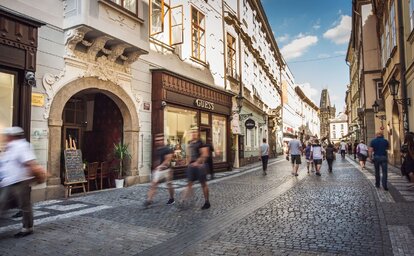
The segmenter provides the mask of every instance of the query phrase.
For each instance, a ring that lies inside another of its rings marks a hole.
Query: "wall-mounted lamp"
[[[410,106],[411,104],[411,99],[409,98],[404,98],[398,99],[394,98],[398,95],[398,93],[400,82],[397,80],[396,80],[394,76],[393,76],[388,83],[390,89],[390,93],[393,97],[394,101],[402,105],[406,105]]]

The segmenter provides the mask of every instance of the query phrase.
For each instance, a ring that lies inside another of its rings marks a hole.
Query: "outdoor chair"
[[[99,164],[98,162],[94,162],[92,163],[88,163],[87,168],[87,178],[88,185],[87,187],[89,192],[90,190],[90,185],[91,181],[95,181],[95,189],[98,189],[97,183],[98,173]]]

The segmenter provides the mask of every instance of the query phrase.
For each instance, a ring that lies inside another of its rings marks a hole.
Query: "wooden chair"
[[[90,182],[94,180],[95,182],[95,189],[98,189],[97,183],[98,173],[99,164],[98,162],[94,162],[92,163],[88,163],[87,168],[87,173],[88,191],[90,191]]]
[[[105,162],[107,161],[101,163],[100,173],[98,173],[98,177],[100,178],[100,189],[103,189],[103,179],[105,179],[106,178],[108,183],[108,187],[111,187],[110,174],[110,166],[109,162]]]

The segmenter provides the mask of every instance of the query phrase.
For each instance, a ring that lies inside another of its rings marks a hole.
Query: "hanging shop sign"
[[[247,119],[245,122],[245,127],[248,129],[252,129],[256,126],[255,121],[251,119]]]
[[[214,110],[214,103],[204,100],[200,99],[196,99],[194,102],[194,105],[200,108],[206,109],[209,110]]]

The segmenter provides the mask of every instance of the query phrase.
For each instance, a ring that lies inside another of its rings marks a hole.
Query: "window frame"
[[[231,76],[232,78],[236,78],[237,76],[237,60],[236,56],[237,52],[236,47],[236,38],[234,37],[229,33],[227,33],[226,42],[227,64],[227,75]],[[230,54],[231,52],[232,54],[232,55]]]
[[[206,48],[207,50],[206,43],[206,24],[205,20],[207,16],[195,7],[191,5],[191,11],[190,15],[191,29],[191,56],[197,60],[203,62],[201,63],[206,63]],[[193,12],[196,11],[197,13],[197,23],[196,25],[193,21]],[[195,29],[197,29],[197,35],[198,43],[194,42],[193,31],[194,33]],[[194,56],[194,43],[198,44],[198,48],[197,50],[198,56]],[[201,55],[200,46],[204,47],[204,61],[201,57]],[[204,44],[201,43],[201,35],[200,31],[204,33]],[[200,24],[200,13],[203,17],[203,28]]]
[[[165,1],[163,0],[158,0],[161,1],[161,31],[153,33],[152,34],[152,30],[153,14],[153,2],[157,0],[150,0],[149,5],[149,31],[150,37],[160,34],[164,32],[164,17],[165,13],[164,11],[165,5]],[[169,8],[168,4],[167,7]]]
[[[111,5],[117,8],[119,8],[133,16],[139,18],[139,9],[138,5],[139,1],[138,0],[134,0],[136,4],[136,12],[132,12],[132,11],[124,7],[124,0],[118,0],[122,3],[120,4],[116,3],[115,0],[106,0],[104,1]]]
[[[376,98],[377,100],[382,99],[383,99],[382,93],[383,87],[384,86],[382,82],[381,81],[377,81],[376,84],[376,94],[377,92]]]

